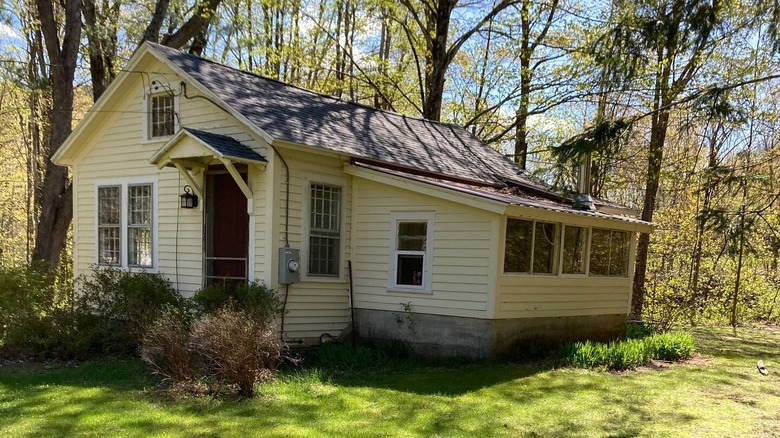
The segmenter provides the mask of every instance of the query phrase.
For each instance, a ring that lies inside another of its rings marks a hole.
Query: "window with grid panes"
[[[116,266],[121,265],[121,186],[104,186],[98,188],[98,264],[103,265]]]
[[[341,194],[343,190],[339,187],[316,184],[312,184],[310,188],[310,221],[308,259],[308,276],[316,276],[335,277],[339,276],[339,260],[341,236],[340,232],[341,218]]]
[[[149,124],[149,137],[151,138],[171,136],[175,132],[175,100],[174,96],[167,94],[150,95]]]
[[[99,186],[97,190],[98,248],[98,265],[110,266],[153,268],[153,184],[123,184]]]
[[[132,185],[128,186],[128,223],[127,227],[128,251],[128,266],[152,267],[152,189],[151,185],[145,184],[143,185]]]

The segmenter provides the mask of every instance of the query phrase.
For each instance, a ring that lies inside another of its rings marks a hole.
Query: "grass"
[[[688,363],[621,373],[571,369],[551,369],[542,365],[401,362],[396,369],[334,376],[320,370],[305,368],[288,372],[259,390],[257,398],[247,401],[186,397],[175,400],[158,394],[140,362],[104,362],[52,369],[32,365],[0,367],[0,437],[68,435],[115,436],[423,436],[775,436],[780,432],[780,330],[771,328],[710,328],[693,330],[700,355]],[[756,360],[763,359],[771,374],[765,377],[756,372]]]

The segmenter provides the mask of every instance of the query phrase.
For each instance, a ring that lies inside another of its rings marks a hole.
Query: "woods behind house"
[[[574,190],[578,162],[591,154],[592,195],[633,207],[643,220],[657,223],[655,234],[639,236],[632,316],[669,323],[679,321],[778,321],[780,284],[780,164],[778,107],[780,6],[774,1],[662,0],[579,2],[568,0],[399,0],[343,0],[323,1],[295,0],[25,0],[1,3],[0,18],[0,231],[0,264],[11,266],[42,260],[66,273],[70,262],[71,185],[67,171],[48,160],[144,40],[154,41],[265,76],[373,107],[465,126],[471,133],[508,155],[531,175],[568,194]]]

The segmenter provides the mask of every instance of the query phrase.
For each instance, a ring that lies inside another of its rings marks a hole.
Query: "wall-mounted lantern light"
[[[185,208],[190,209],[198,207],[198,196],[192,193],[191,194],[192,188],[188,185],[184,185],[184,193],[180,195],[181,208]]]

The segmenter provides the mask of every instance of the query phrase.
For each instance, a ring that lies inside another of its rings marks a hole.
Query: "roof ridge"
[[[464,127],[457,123],[437,121],[421,117],[408,115],[390,110],[376,108],[366,104],[342,99],[322,92],[316,91],[276,79],[264,76],[260,74],[235,67],[206,58],[188,53],[181,50],[170,47],[157,43],[147,41],[148,44],[156,49],[159,47],[165,50],[172,50],[184,55],[222,67],[230,69],[240,73],[250,75],[265,80],[277,83],[281,85],[297,89],[304,92],[333,100],[339,102],[364,108],[373,111],[413,120],[439,125],[446,127],[454,127],[462,130],[468,132]]]

